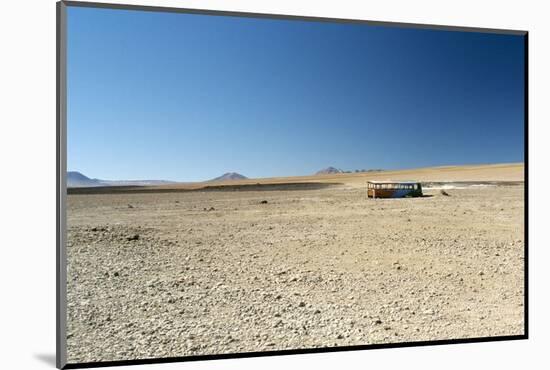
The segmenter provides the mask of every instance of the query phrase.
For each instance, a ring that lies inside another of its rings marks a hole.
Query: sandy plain
[[[524,334],[524,205],[523,164],[447,167],[401,171],[252,180],[221,185],[243,185],[195,190],[203,185],[190,184],[100,192],[69,193],[67,201],[68,323],[67,338],[69,363],[280,350],[511,335]],[[425,182],[425,197],[404,199],[367,199],[365,183],[369,179],[413,179]],[[437,184],[446,181],[483,182],[479,183]],[[440,188],[445,187],[450,196],[441,195]],[[279,185],[291,182],[303,185]]]

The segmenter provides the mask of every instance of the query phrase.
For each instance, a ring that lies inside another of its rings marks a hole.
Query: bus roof
[[[368,183],[379,184],[418,184],[421,182],[417,181],[400,181],[382,180],[369,180]]]

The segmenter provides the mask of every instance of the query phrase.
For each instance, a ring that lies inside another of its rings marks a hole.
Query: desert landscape
[[[287,178],[223,180],[215,183],[170,184],[69,189],[67,200],[67,342],[69,363],[265,351],[497,336],[524,334],[524,167],[522,163],[497,165],[433,167],[413,170],[326,174]],[[365,195],[367,180],[421,180],[424,198],[370,199]]]

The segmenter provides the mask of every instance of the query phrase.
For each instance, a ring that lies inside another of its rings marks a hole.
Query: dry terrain
[[[204,185],[192,184],[73,194],[68,195],[68,336],[68,363],[371,344],[524,334],[524,193],[522,165],[489,166],[452,167],[376,173],[327,175],[296,178],[237,181],[242,186],[189,191]],[[416,179],[426,182],[455,181],[507,181],[502,183],[432,185],[424,188],[425,198],[367,200],[364,182],[368,179]],[[439,188],[444,186],[449,196],[441,195]],[[266,185],[293,182],[303,185]]]

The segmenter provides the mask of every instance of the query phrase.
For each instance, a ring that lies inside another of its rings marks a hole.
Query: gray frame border
[[[258,357],[280,355],[335,352],[390,348],[419,347],[452,344],[490,342],[528,339],[529,318],[528,279],[528,238],[529,234],[528,221],[528,112],[529,108],[528,89],[528,40],[529,32],[524,30],[499,29],[411,23],[391,22],[340,18],[259,13],[138,5],[60,0],[56,4],[56,38],[57,42],[56,83],[56,125],[57,129],[56,146],[56,271],[56,367],[60,369],[134,365],[237,358]],[[473,32],[523,36],[525,45],[524,50],[524,163],[525,167],[524,180],[524,333],[519,335],[467,338],[350,346],[240,353],[129,360],[82,363],[67,363],[66,333],[67,329],[67,268],[66,235],[67,230],[66,219],[67,189],[66,185],[67,153],[67,6],[76,7],[95,8],[189,14],[282,20],[294,20],[335,23],[358,24],[377,26],[447,31]]]
[[[56,368],[63,368],[67,362],[67,348],[66,343],[67,321],[67,293],[66,284],[67,280],[66,225],[66,203],[67,191],[66,187],[67,139],[66,133],[67,127],[67,15],[66,4],[59,1],[56,5],[57,22],[56,27],[56,35],[57,39],[56,48],[56,86],[57,90],[56,97],[56,126],[57,130],[56,143],[56,198],[57,202],[56,223],[57,234],[56,239],[57,244],[56,253],[56,359]]]
[[[260,13],[232,11],[186,8],[123,4],[111,3],[89,2],[66,0],[60,1],[68,6],[75,7],[100,8],[109,9],[161,12],[193,14],[237,17],[273,19],[284,20],[295,20],[332,23],[363,24],[374,26],[397,27],[449,31],[491,33],[513,35],[524,35],[528,32],[524,30],[500,29],[469,27],[465,27],[446,25],[438,25],[415,23],[393,22],[365,20],[346,18],[336,18],[312,16],[288,15],[265,13]]]

